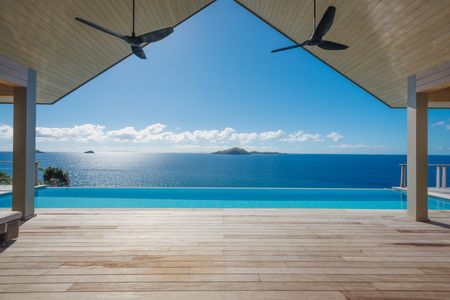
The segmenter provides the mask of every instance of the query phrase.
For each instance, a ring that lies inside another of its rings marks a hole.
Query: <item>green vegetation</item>
[[[225,150],[214,152],[211,154],[222,154],[239,155],[246,155],[250,154],[249,152],[242,148],[236,147],[232,147],[232,148]]]
[[[0,184],[7,185],[11,184],[11,177],[9,175],[2,171],[0,171]]]
[[[232,148],[225,150],[214,152],[211,154],[220,154],[237,155],[241,155],[260,154],[282,154],[278,152],[268,152],[250,151],[250,152],[242,148],[236,147],[232,147]]]
[[[47,167],[47,168],[43,170],[43,175],[44,183],[51,186],[56,186],[60,187],[63,186],[68,186],[70,185],[70,181],[69,174],[65,171],[57,167]]]

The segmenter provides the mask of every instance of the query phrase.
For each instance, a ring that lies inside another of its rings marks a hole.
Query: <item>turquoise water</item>
[[[45,188],[36,191],[36,207],[41,208],[335,208],[358,209],[406,209],[406,194],[386,189],[284,189],[250,188]],[[429,209],[450,209],[450,201],[429,197]],[[0,199],[0,207],[11,207],[11,195],[2,195]]]

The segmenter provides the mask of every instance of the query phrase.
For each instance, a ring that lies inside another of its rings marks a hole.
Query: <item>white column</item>
[[[401,175],[400,186],[401,188],[405,188],[406,186],[406,175],[405,168],[406,170],[406,165],[403,165],[402,163],[401,168]]]
[[[446,187],[446,166],[443,166],[442,169],[442,188],[445,189],[446,189],[447,185]]]
[[[34,216],[34,195],[35,173],[35,141],[36,119],[36,72],[33,70],[28,70],[28,74],[27,87],[18,87],[14,88],[14,118],[13,141],[13,179],[12,208],[13,210],[22,212],[23,219],[27,219]]]
[[[436,166],[436,189],[439,189],[440,187],[440,166]]]
[[[418,221],[429,221],[428,216],[428,198],[427,194],[428,190],[428,152],[427,145],[428,141],[427,137],[428,123],[427,116],[428,104],[428,100],[425,94],[420,93],[416,93],[416,77],[411,75],[408,79],[407,112],[408,149],[407,158],[407,179],[408,183],[407,187],[408,207],[407,212],[409,216],[413,217]]]

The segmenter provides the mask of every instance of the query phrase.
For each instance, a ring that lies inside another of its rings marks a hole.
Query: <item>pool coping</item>
[[[429,196],[446,200],[450,200],[450,194],[446,194],[437,192],[429,189],[428,192],[428,196]],[[401,192],[406,193],[407,191],[407,189],[406,188],[398,187],[392,187],[392,190]]]
[[[11,194],[12,192],[12,186],[13,185],[8,185],[8,187],[10,186],[10,189],[4,190],[0,190],[0,196],[5,195]],[[40,189],[47,188],[47,186],[45,185],[37,185],[39,186],[35,186],[35,190]],[[7,185],[2,185],[5,186]]]
[[[45,186],[39,186],[39,188],[62,189],[68,189],[66,188],[75,189],[194,189],[228,189],[232,190],[236,189],[263,190],[358,190],[362,191],[367,190],[367,191],[372,190],[388,190],[396,192],[406,193],[407,192],[406,188],[397,187],[385,188],[344,188],[341,187],[337,188],[330,187],[325,188],[303,187],[91,187],[87,186],[65,187],[52,187],[43,185]],[[448,195],[428,190],[428,196],[445,200],[450,200],[450,194]]]
[[[338,190],[345,191],[343,190],[354,191],[391,191],[406,194],[407,190],[406,188],[397,187],[387,188],[310,188],[290,187],[286,188],[280,187],[213,187],[84,187],[80,186],[74,187],[53,187],[45,185],[40,185],[35,187],[36,190],[45,189],[108,189],[112,190],[117,189],[146,189],[150,190],[157,189],[170,189],[179,190],[183,189],[200,190],[210,189],[212,190],[217,189],[240,190]],[[450,201],[450,194],[447,195],[428,190],[428,196],[446,201]],[[356,209],[369,210],[374,210],[369,208],[288,208],[292,209],[348,209],[352,210]],[[0,196],[4,196],[12,193],[12,191],[4,191]],[[241,208],[244,209],[269,209],[267,208],[260,208],[251,207],[247,208]],[[388,210],[393,208],[382,209],[384,208],[377,208],[381,210]],[[275,207],[271,209],[287,209],[283,208]],[[195,208],[198,209],[215,209],[213,208]],[[216,208],[219,209],[232,209],[230,208]],[[75,208],[65,208],[68,209],[77,209]],[[150,208],[154,210],[159,208]],[[92,208],[96,210],[100,208]],[[404,208],[400,208],[397,210],[401,210]],[[435,209],[439,211],[443,209]],[[117,209],[121,209],[118,206]],[[165,209],[164,207],[159,209]]]
[[[176,187],[166,187],[162,186],[158,187],[114,187],[106,186],[102,187],[98,186],[79,186],[59,187],[45,186],[43,187],[54,189],[68,189],[66,188],[75,189],[96,189],[94,188],[103,189],[249,189],[272,190],[392,190],[392,188],[359,188],[335,187],[337,188],[331,187],[324,188],[322,187],[318,188],[312,187],[210,187],[206,186],[202,187],[182,187],[184,186]]]

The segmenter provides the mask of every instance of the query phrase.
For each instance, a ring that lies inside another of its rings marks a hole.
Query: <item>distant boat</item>
[[[218,154],[237,155],[241,155],[260,154],[281,154],[283,153],[275,152],[268,152],[250,151],[250,152],[242,148],[238,147],[232,147],[232,148],[224,150],[211,153],[212,154]]]
[[[92,150],[87,150],[89,151],[85,151],[84,154],[94,154],[96,153]]]

